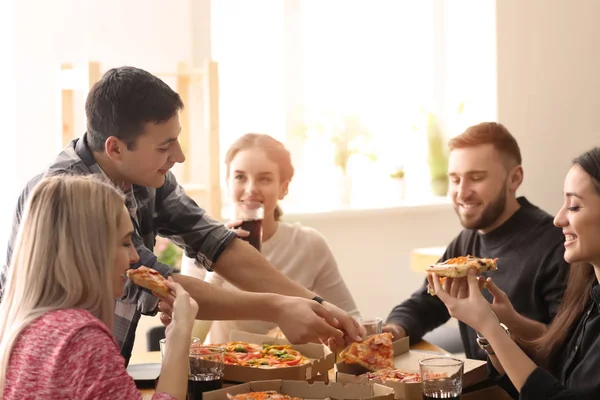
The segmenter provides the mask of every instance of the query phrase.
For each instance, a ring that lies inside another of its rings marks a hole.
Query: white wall
[[[201,44],[192,45],[191,31],[192,13],[210,12],[210,0],[195,0],[192,8],[190,0],[124,0],[59,0],[50,2],[41,0],[6,0],[1,2],[2,30],[3,67],[14,71],[2,75],[11,77],[4,82],[9,85],[3,96],[13,94],[16,101],[10,101],[15,110],[6,109],[8,126],[3,126],[3,144],[7,150],[2,164],[10,171],[0,216],[0,254],[2,261],[16,197],[29,178],[45,169],[61,148],[59,68],[60,62],[83,63],[89,61],[100,61],[102,70],[121,65],[133,65],[154,72],[175,72],[177,63],[181,61],[191,63],[193,54]],[[80,104],[76,113],[77,135],[81,134],[85,128],[83,103],[88,89],[83,87],[75,95]],[[16,84],[16,92],[10,88],[10,84]],[[10,128],[16,117],[16,127]],[[4,142],[4,137],[16,143]],[[11,45],[15,56],[11,57]]]
[[[17,111],[18,154],[17,177],[19,183],[23,183],[34,174],[41,171],[60,149],[60,123],[57,117],[59,110],[58,68],[61,62],[74,62],[101,61],[103,70],[119,65],[132,65],[158,72],[174,72],[178,61],[190,61],[191,56],[190,35],[191,24],[189,0],[177,0],[166,2],[159,0],[132,0],[124,2],[117,0],[96,1],[60,0],[52,2],[36,0],[26,0],[17,2],[16,15],[16,81],[18,86]],[[36,143],[36,150],[32,153],[32,143]],[[81,108],[79,116],[85,111]]]
[[[533,202],[551,213],[555,213],[562,203],[563,180],[573,157],[595,145],[600,144],[600,53],[598,49],[600,42],[600,26],[597,19],[600,14],[600,2],[596,0],[502,0],[497,2],[498,57],[498,116],[519,141],[524,158],[525,180],[522,192]]]
[[[3,100],[0,107],[0,121],[2,121],[2,129],[0,135],[3,151],[0,161],[0,167],[3,172],[3,193],[0,197],[0,265],[4,264],[5,244],[8,239],[11,218],[16,199],[14,166],[16,162],[16,132],[17,128],[16,109],[16,86],[14,77],[16,68],[15,59],[15,36],[14,23],[16,0],[4,0],[0,5],[0,48],[2,52],[2,62],[0,62],[0,75],[7,78],[3,79],[2,94]]]

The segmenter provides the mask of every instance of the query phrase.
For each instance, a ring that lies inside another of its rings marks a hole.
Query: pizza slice
[[[484,272],[497,270],[497,258],[492,259],[475,257],[469,255],[446,260],[446,261],[432,265],[426,268],[426,273],[436,273],[440,278],[442,285],[445,278],[458,278],[467,276],[467,272],[472,269],[474,269],[478,275]],[[435,295],[435,291],[432,285],[428,284],[427,290],[430,295]]]
[[[166,279],[156,270],[141,265],[138,269],[129,269],[127,272],[127,276],[131,282],[142,287],[150,290],[160,297],[168,297],[170,290],[166,283]]]
[[[394,367],[393,357],[392,334],[388,332],[371,336],[361,342],[355,342],[340,353],[340,357],[346,364],[357,364],[369,370],[374,371],[382,369]]]

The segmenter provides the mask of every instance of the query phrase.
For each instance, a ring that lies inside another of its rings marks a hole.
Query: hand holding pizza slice
[[[444,283],[445,278],[459,278],[466,277],[468,271],[472,269],[475,270],[478,275],[484,272],[497,270],[497,259],[483,258],[475,257],[468,255],[466,256],[449,259],[443,262],[432,265],[426,268],[426,272],[429,274],[434,273],[440,277],[440,283]],[[435,295],[435,291],[431,283],[427,287],[428,294]]]
[[[170,289],[166,283],[167,281],[160,273],[153,269],[141,265],[138,269],[129,269],[127,272],[127,276],[131,282],[142,287],[150,290],[159,297],[166,298],[170,295]]]

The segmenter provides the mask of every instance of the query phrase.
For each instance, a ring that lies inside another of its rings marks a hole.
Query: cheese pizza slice
[[[439,279],[443,283],[444,278],[458,278],[467,276],[467,272],[472,269],[476,271],[477,275],[484,272],[497,270],[497,258],[492,259],[475,257],[468,255],[466,256],[453,258],[430,266],[426,268],[426,273],[435,273],[443,279]],[[435,291],[432,285],[430,283],[427,289],[429,294],[435,295]]]
[[[393,348],[392,344],[393,338],[391,333],[384,333],[371,336],[361,342],[354,342],[340,353],[340,357],[346,364],[357,364],[369,370],[374,371],[382,369],[394,367],[393,358]]]
[[[157,271],[153,269],[143,266],[136,269],[129,269],[127,272],[127,278],[135,284],[150,290],[160,297],[168,297],[170,290],[166,283],[166,279]]]

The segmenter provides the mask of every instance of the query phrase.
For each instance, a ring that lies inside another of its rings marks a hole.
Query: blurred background
[[[362,313],[383,317],[422,282],[422,273],[411,270],[411,255],[423,247],[445,246],[461,229],[446,195],[445,142],[471,124],[493,120],[504,123],[518,140],[524,157],[525,181],[520,193],[552,214],[559,208],[563,178],[573,157],[599,142],[600,38],[600,2],[593,0],[195,0],[54,0],[3,0],[0,4],[1,139],[4,180],[0,206],[0,244],[7,241],[17,197],[27,180],[43,170],[67,142],[85,131],[84,99],[91,85],[110,67],[133,64],[159,76],[181,94],[187,106],[182,118],[182,144],[189,159],[174,171],[188,192],[215,217],[227,219],[222,157],[230,143],[246,132],[267,133],[284,142],[290,150],[297,171],[284,204],[285,219],[316,227],[327,239]]]

